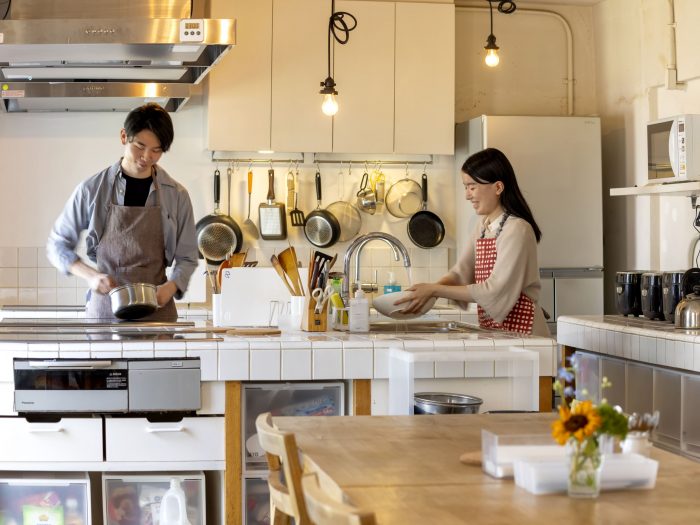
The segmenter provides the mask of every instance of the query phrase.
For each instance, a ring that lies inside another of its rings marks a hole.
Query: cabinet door
[[[606,358],[601,358],[601,377],[607,377],[612,386],[602,390],[601,397],[607,399],[608,404],[612,406],[618,405],[625,409],[626,375],[625,362]]]
[[[580,352],[576,352],[578,364],[575,376],[576,388],[576,398],[580,400],[590,400],[594,403],[598,403],[600,399],[600,357],[591,354]]]
[[[208,76],[209,87],[208,102],[208,150],[219,150],[256,151],[270,149],[270,116],[272,37],[272,0],[249,0],[235,2],[235,11],[227,15],[237,18],[237,44],[222,59]]]
[[[700,457],[700,413],[697,408],[697,402],[700,397],[700,377],[687,375],[689,376],[683,376],[682,431],[682,447],[683,451],[697,457]]]
[[[627,368],[626,395],[626,403],[623,407],[626,413],[630,414],[636,412],[640,414],[653,412],[653,388],[649,388],[653,383],[653,368],[647,366],[628,363]]]
[[[390,153],[394,149],[394,3],[358,1],[337,1],[335,10],[349,12],[357,18],[357,27],[350,34],[348,43],[344,45],[334,44],[335,61],[334,68],[334,78],[337,84],[339,111],[333,119],[333,151],[345,153]]]
[[[565,277],[559,278],[555,278],[555,311],[556,317],[564,315],[603,315],[603,301],[604,285],[602,275],[599,278],[587,278],[589,277],[575,278]]]
[[[454,151],[455,49],[455,9],[454,4],[396,3],[395,85],[395,152],[413,154],[441,154],[452,155]]]
[[[654,373],[653,390],[654,410],[659,410],[660,416],[659,424],[654,433],[654,440],[677,449],[680,447],[681,395],[681,374],[655,369]]]
[[[322,97],[319,93],[320,85],[327,75],[327,39],[328,23],[331,12],[331,3],[326,0],[273,0],[272,79],[271,112],[271,150],[283,152],[332,152],[332,119],[321,112]]]

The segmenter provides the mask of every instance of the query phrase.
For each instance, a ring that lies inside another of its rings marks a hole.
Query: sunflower
[[[552,424],[552,435],[559,444],[563,445],[572,437],[580,442],[594,433],[601,425],[601,420],[597,410],[590,401],[582,401],[574,404],[571,410],[563,404],[559,406],[559,420]]]

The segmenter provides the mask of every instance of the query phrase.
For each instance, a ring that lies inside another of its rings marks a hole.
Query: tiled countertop
[[[616,315],[596,316],[561,316],[557,322],[557,343],[610,356],[690,371],[700,372],[700,330],[677,329],[670,323]]]

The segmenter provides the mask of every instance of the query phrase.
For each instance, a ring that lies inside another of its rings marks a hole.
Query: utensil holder
[[[305,296],[305,305],[304,312],[301,324],[301,329],[305,331],[314,332],[327,332],[328,302],[325,303],[321,312],[316,314],[315,307],[316,309],[316,304],[310,296]]]

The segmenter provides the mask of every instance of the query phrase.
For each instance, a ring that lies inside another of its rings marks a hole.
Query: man
[[[192,205],[187,191],[156,163],[169,148],[174,138],[172,121],[167,112],[157,104],[150,103],[132,110],[127,116],[120,134],[125,153],[119,161],[78,185],[54,225],[47,243],[47,256],[54,266],[65,273],[71,273],[86,280],[91,289],[86,310],[87,317],[114,319],[108,292],[116,286],[136,282],[156,284],[159,309],[142,320],[175,321],[178,315],[172,297],[182,297],[197,263],[198,256]],[[75,251],[82,230],[87,230],[86,241],[88,258],[97,265],[96,269],[79,258]],[[175,263],[170,280],[166,279],[165,268]]]

